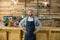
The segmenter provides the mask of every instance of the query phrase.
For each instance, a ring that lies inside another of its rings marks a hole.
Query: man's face
[[[27,15],[28,13],[28,16],[33,16],[33,15],[32,11],[28,11]]]

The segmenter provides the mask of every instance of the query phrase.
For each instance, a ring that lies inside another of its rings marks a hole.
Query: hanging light
[[[46,7],[48,3],[49,5],[49,2],[43,2],[43,3]]]
[[[50,3],[46,0],[45,1],[44,3],[45,5],[46,6]]]
[[[18,0],[14,0],[14,4],[17,4]]]

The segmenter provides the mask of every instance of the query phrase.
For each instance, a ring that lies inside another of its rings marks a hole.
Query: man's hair
[[[33,12],[33,10],[31,9],[29,9],[27,10]]]

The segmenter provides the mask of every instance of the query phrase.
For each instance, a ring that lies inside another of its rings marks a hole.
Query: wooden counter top
[[[55,31],[60,31],[60,27],[41,27],[40,30],[41,32],[41,30],[46,31],[52,30]],[[0,27],[0,31],[1,29],[6,30],[20,30],[20,28],[18,27]]]
[[[0,37],[1,37],[3,38],[0,38],[1,40],[5,39],[3,40],[23,40],[24,38],[24,34],[21,30],[20,32],[20,28],[18,27],[0,27]],[[60,27],[41,27],[40,31],[36,34],[36,36],[37,40],[53,40],[60,39],[60,35],[59,37],[60,33]],[[1,35],[2,35],[3,36],[1,36]],[[56,37],[56,38],[55,39],[55,37]]]

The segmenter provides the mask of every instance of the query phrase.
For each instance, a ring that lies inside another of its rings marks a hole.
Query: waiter
[[[41,20],[37,20],[39,19],[33,15],[33,10],[29,9],[27,13],[27,17],[24,18],[20,21],[19,25],[21,30],[25,33],[25,37],[24,40],[36,40],[36,34],[40,29],[42,25],[40,21]],[[26,29],[23,29],[22,24],[25,24],[26,25]],[[36,30],[35,29],[36,23],[37,25],[38,26]]]

